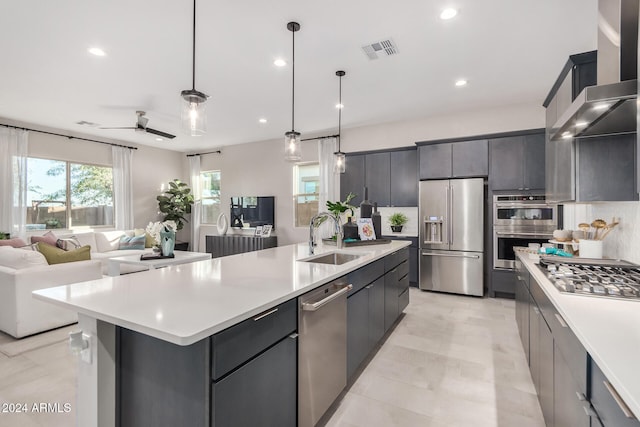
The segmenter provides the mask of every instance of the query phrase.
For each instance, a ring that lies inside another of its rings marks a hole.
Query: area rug
[[[27,337],[20,339],[16,339],[3,334],[0,341],[0,353],[1,353],[9,357],[13,357],[29,351],[44,347],[67,340],[69,332],[77,329],[77,324],[71,325]]]

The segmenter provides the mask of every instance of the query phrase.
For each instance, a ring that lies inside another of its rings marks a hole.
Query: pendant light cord
[[[338,140],[338,152],[341,152],[341,112],[343,107],[342,105],[341,96],[342,90],[341,85],[342,79],[342,75],[340,75],[339,78],[339,119]]]
[[[196,91],[195,90],[195,64],[196,42],[196,0],[194,0],[193,9],[193,28],[192,61],[192,90]]]
[[[295,131],[294,121],[295,113],[295,32],[295,28],[292,32],[292,49],[293,53],[292,58],[292,132]]]

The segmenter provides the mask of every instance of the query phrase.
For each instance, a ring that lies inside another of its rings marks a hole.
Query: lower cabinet
[[[398,269],[394,267],[394,269],[386,273],[384,277],[384,292],[385,296],[384,315],[384,328],[385,332],[389,330],[392,325],[393,325],[399,314],[398,287]]]
[[[218,382],[213,383],[211,392],[213,413],[212,426],[217,427],[254,426],[258,425],[295,426],[297,421],[297,343],[295,338],[287,337],[274,346]]]
[[[594,361],[590,358],[589,362],[590,378],[590,400],[602,426],[607,427],[636,427],[640,426],[640,422],[629,409],[624,401]]]
[[[552,333],[545,321],[544,317],[540,316],[539,333],[539,347],[538,351],[539,363],[539,392],[538,396],[545,421],[547,427],[557,426],[560,427],[564,425],[554,423],[554,342]]]
[[[571,373],[570,366],[556,346],[554,353],[553,369],[554,373],[554,420],[555,426],[590,427],[589,404],[584,394],[580,392],[580,388]]]

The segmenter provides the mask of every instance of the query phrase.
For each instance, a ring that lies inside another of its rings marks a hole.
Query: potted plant
[[[191,213],[191,207],[194,202],[194,197],[188,185],[178,179],[169,182],[169,189],[157,197],[160,212],[164,214],[163,221],[174,221],[176,224],[176,231],[180,230],[184,227],[184,223],[189,221],[184,216]]]
[[[390,216],[388,220],[391,226],[392,231],[395,232],[401,232],[404,224],[408,223],[408,217],[404,214],[400,212],[395,212]]]
[[[349,205],[351,200],[356,197],[356,194],[350,192],[346,198],[343,202],[339,201],[334,202],[328,201],[326,203],[327,210],[336,220],[336,224],[340,223],[339,222],[340,216],[348,210],[350,211],[353,217],[355,206]],[[325,221],[328,218],[326,217],[321,217],[315,222],[314,226],[317,227]],[[333,240],[337,240],[337,236],[335,234],[330,238]]]

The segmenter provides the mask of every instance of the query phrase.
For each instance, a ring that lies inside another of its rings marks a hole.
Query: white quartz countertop
[[[345,248],[337,251],[362,255],[361,257],[341,265],[330,265],[298,261],[309,257],[307,243],[280,247],[119,276],[34,291],[35,298],[56,304],[97,319],[180,345],[189,345],[337,278],[409,245],[410,241],[392,241],[391,243]],[[337,250],[335,246],[318,245],[313,256]]]
[[[536,255],[520,252],[520,258],[590,355],[635,415],[640,419],[640,369],[637,368],[640,355],[640,301],[630,301],[561,293],[546,277],[536,264],[540,258]]]

